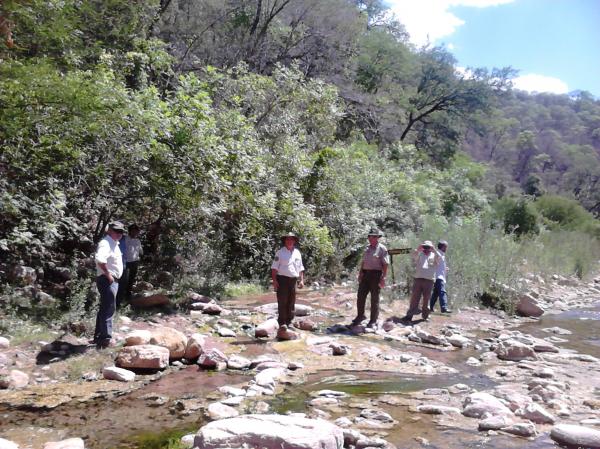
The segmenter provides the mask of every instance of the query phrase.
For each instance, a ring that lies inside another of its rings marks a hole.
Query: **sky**
[[[411,42],[418,46],[429,44],[446,46],[454,55],[460,67],[512,67],[518,71],[518,77],[512,80],[516,88],[532,92],[568,93],[577,90],[585,90],[600,98],[600,0],[386,0],[392,11],[405,26],[411,37]]]

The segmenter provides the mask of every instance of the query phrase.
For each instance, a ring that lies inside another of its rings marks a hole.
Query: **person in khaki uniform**
[[[378,242],[383,233],[376,229],[371,229],[368,235],[369,244],[365,249],[358,276],[358,280],[359,284],[357,296],[357,317],[352,321],[352,325],[359,325],[362,321],[366,319],[365,312],[367,294],[371,293],[371,300],[370,317],[367,327],[375,327],[379,314],[379,299],[380,291],[385,285],[385,279],[389,263],[389,255],[386,247]]]
[[[413,261],[415,265],[415,270],[412,293],[409,308],[403,320],[408,321],[412,320],[413,315],[421,313],[424,320],[427,320],[430,312],[428,303],[431,297],[432,292],[436,275],[437,268],[442,259],[441,255],[436,251],[431,241],[425,241],[415,249],[412,255]],[[422,306],[419,311],[419,304],[422,299]]]

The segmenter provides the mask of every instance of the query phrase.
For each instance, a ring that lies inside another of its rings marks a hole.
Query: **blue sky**
[[[446,45],[458,60],[458,65],[464,67],[498,67],[511,66],[519,71],[519,76],[515,81],[515,87],[529,91],[543,91],[563,93],[579,89],[588,91],[600,99],[600,0],[387,0],[390,7],[411,35],[411,41],[417,45],[422,45],[428,42],[438,45]]]

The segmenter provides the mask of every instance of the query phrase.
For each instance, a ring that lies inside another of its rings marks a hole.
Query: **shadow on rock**
[[[37,355],[36,360],[36,365],[44,365],[58,361],[62,361],[74,356],[82,354],[95,347],[87,345],[87,342],[68,334],[60,337],[56,340],[43,346],[43,347]]]

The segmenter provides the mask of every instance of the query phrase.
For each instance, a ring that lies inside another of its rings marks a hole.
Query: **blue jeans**
[[[112,333],[113,316],[116,308],[116,296],[119,285],[117,281],[110,284],[107,277],[103,275],[97,277],[96,281],[98,290],[100,294],[100,304],[96,319],[96,325],[94,335],[94,340],[98,342],[111,339]]]
[[[441,310],[444,311],[448,310],[447,294],[445,285],[445,281],[442,279],[436,279],[435,282],[434,287],[430,301],[430,309],[433,310],[439,296]]]

